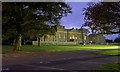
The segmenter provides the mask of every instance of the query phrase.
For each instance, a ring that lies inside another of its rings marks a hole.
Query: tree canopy
[[[120,2],[100,2],[98,3],[89,3],[87,8],[84,8],[85,22],[83,25],[84,26],[88,26],[92,31],[92,33],[98,33],[109,34],[113,34],[120,33]]]
[[[37,34],[38,34],[39,31],[39,34],[45,33],[44,34],[49,32],[51,30],[51,26],[55,24],[59,24],[59,20],[64,16],[65,16],[69,13],[71,13],[71,9],[66,3],[62,2],[3,2],[2,5],[2,18],[3,22],[2,24],[3,32],[2,30],[3,38],[6,38],[14,35],[15,37],[15,49],[17,49],[17,51],[20,47],[20,41],[22,36],[26,36]]]
[[[116,43],[120,43],[120,35],[118,35],[118,37],[113,41]]]

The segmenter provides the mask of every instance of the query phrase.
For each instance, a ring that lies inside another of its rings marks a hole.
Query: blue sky
[[[69,4],[72,9],[72,14],[70,14],[67,16],[62,18],[61,21],[61,25],[63,25],[67,28],[74,28],[72,27],[76,28],[80,28],[81,26],[84,22],[84,16],[82,15],[83,13],[83,8],[87,7],[87,2],[69,2],[66,4]]]
[[[60,22],[61,25],[66,26],[64,27],[68,29],[73,28],[81,28],[82,24],[84,24],[84,17],[83,12],[83,8],[86,8],[88,5],[87,6],[88,2],[67,2],[67,4],[69,4],[72,9],[72,14],[68,14],[67,16],[62,18]],[[113,39],[113,40],[119,35],[109,35],[105,37],[108,39]]]

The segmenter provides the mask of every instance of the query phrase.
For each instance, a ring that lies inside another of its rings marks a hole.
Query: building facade
[[[47,37],[42,37],[41,40],[41,44],[52,45],[50,44],[57,45],[72,44],[88,43],[90,43],[90,41],[99,43],[104,41],[105,40],[104,37],[102,38],[101,34],[100,37],[98,34],[98,36],[90,37],[94,35],[89,36],[91,35],[88,36],[88,30],[83,28],[79,29],[73,29],[75,28],[69,29],[65,29],[65,27],[60,25],[58,26],[56,26],[56,31],[55,35],[47,35]],[[33,45],[37,45],[38,43],[38,39],[37,41],[33,41],[32,43]],[[96,38],[97,37],[97,39],[98,39],[103,38],[101,40],[96,41],[92,38]]]

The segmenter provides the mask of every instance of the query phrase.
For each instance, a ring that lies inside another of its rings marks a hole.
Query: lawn
[[[101,50],[114,49],[118,49],[118,46],[116,45],[66,45],[68,46],[63,45],[57,46],[59,45],[51,46],[40,46],[40,47],[33,45],[23,45],[21,49],[23,50],[20,52],[39,52],[43,51],[41,52],[48,51],[48,52],[51,51],[49,52],[54,51],[67,51],[80,50]],[[9,53],[13,53],[12,49],[13,51],[13,46],[5,45],[3,45],[2,48],[2,53],[4,54]]]
[[[120,49],[116,50],[103,50],[103,52],[99,52],[96,54],[107,55],[119,55],[120,57]]]
[[[120,63],[110,63],[108,64],[104,64],[100,67],[93,71],[90,72],[120,72]]]

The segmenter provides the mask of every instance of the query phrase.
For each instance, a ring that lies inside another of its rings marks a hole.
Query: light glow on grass
[[[118,50],[106,50],[102,52],[98,52],[97,54],[106,55],[120,55],[120,49]]]
[[[53,51],[51,52],[56,51],[67,51],[80,50],[98,50],[111,49],[118,49],[118,46],[116,45],[61,45],[57,46],[59,45],[56,45],[52,46],[54,45],[48,46],[40,46],[40,47],[33,45],[23,45],[21,49],[22,49],[22,52],[42,52],[40,51],[44,52],[45,51],[49,52]],[[12,51],[14,47],[12,46],[7,46],[9,45],[5,46],[3,44],[2,51],[4,53],[12,53]]]

